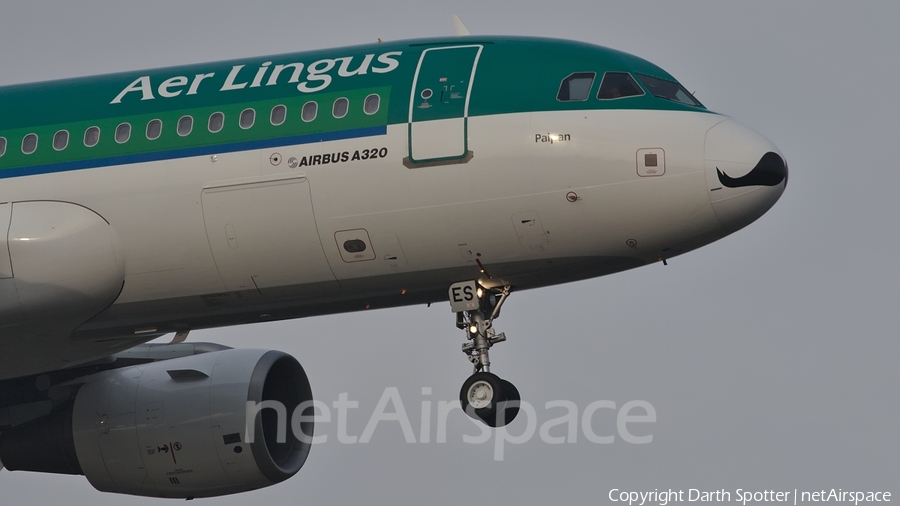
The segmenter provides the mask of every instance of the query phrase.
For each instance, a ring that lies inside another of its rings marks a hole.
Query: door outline
[[[474,79],[483,49],[483,45],[479,44],[464,45],[429,48],[422,52],[418,61],[412,85],[409,103],[408,128],[408,156],[403,160],[405,166],[412,168],[469,162],[473,155],[468,148],[468,112]],[[463,152],[457,155],[419,159],[413,157],[413,121],[420,70],[428,52],[460,49],[477,48],[468,80],[462,118],[463,122]]]
[[[340,287],[326,256],[315,218],[310,183],[305,174],[281,174],[272,176],[253,177],[208,184],[201,190],[201,208],[211,255],[224,287],[228,291],[254,291],[262,293],[287,287],[293,293],[303,291],[297,287],[308,286],[313,295],[338,292]],[[267,198],[277,197],[287,206],[273,206]],[[250,236],[253,240],[246,242],[247,230],[252,230]],[[278,233],[266,232],[266,228],[276,229]],[[247,212],[248,202],[252,209],[261,211]],[[280,242],[273,242],[270,237],[278,237]],[[236,229],[240,229],[236,237],[232,237]],[[240,224],[235,227],[233,219]],[[274,244],[282,247],[273,248]]]

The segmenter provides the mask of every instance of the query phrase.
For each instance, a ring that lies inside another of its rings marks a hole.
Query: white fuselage
[[[408,153],[408,124],[389,125],[386,135],[6,179],[0,187],[0,202],[12,202],[11,264],[17,266],[16,206],[26,201],[56,201],[81,205],[108,221],[116,267],[109,267],[108,286],[81,290],[105,298],[72,318],[82,321],[74,335],[83,362],[170,331],[440,300],[452,282],[476,278],[486,287],[510,284],[515,288],[530,288],[605,274],[668,258],[728,235],[712,205],[706,134],[714,125],[731,120],[717,114],[650,110],[595,110],[468,117],[468,147],[473,157],[465,163],[408,168],[401,161]],[[6,378],[58,363],[51,352],[42,365],[22,368],[3,364]]]

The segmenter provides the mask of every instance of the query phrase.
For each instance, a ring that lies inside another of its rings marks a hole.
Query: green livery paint
[[[482,38],[462,37],[450,39],[428,39],[377,44],[65,80],[0,88],[0,142],[6,144],[0,159],[0,178],[189,156],[231,150],[256,149],[260,147],[385,134],[388,125],[410,123],[410,137],[415,123],[436,119],[462,118],[460,136],[465,143],[466,117],[534,111],[554,111],[588,109],[620,109],[705,110],[648,94],[620,100],[596,100],[597,90],[604,72],[617,71],[648,75],[674,82],[674,78],[652,63],[629,54],[589,44],[551,39],[511,37]],[[576,71],[596,74],[588,101],[558,101],[557,94],[561,81]],[[206,124],[213,112],[225,113],[223,131],[211,134]],[[318,117],[307,123],[300,118],[301,107],[311,100],[318,104]],[[242,129],[237,123],[241,111],[254,108],[257,118],[252,128]],[[277,104],[287,107],[285,123],[275,127],[267,116]],[[335,99],[349,99],[348,115],[339,119],[330,114]],[[190,134],[182,137],[175,132],[178,120],[190,115],[195,123]],[[374,115],[363,112],[364,99],[374,93],[380,96],[380,107]],[[163,127],[159,139],[149,140],[145,134],[148,122],[161,119]],[[99,144],[86,148],[83,135],[89,127],[101,128]],[[128,142],[115,142],[115,129],[125,122],[133,127]],[[23,154],[22,141],[29,133],[38,135],[37,149],[31,154]],[[436,94],[427,108],[415,107],[426,85]],[[64,149],[53,149],[53,137],[60,131],[68,132],[68,142]],[[436,159],[465,156],[465,149],[440,156]],[[448,90],[439,86],[445,78]]]
[[[190,149],[211,146],[245,145],[268,140],[276,142],[283,138],[286,144],[296,137],[345,130],[355,130],[386,125],[390,88],[373,88],[317,94],[316,101],[321,104],[316,119],[308,122],[302,120],[299,112],[310,97],[299,96],[242,103],[236,103],[122,117],[10,130],[2,132],[7,139],[21,139],[32,132],[39,135],[38,149],[31,155],[24,154],[17,144],[11,144],[0,163],[4,169],[31,167],[58,163],[63,159],[67,162],[113,159],[144,154],[182,150],[186,153],[200,154]],[[362,104],[367,96],[373,94],[383,97],[378,112],[370,115],[365,113],[361,107],[350,107],[345,117],[336,120],[331,114],[331,105],[337,98],[347,98],[350,104]],[[100,142],[95,147],[87,147],[83,141],[84,132],[90,127],[100,127]],[[60,152],[51,146],[55,134],[61,130],[69,131],[69,146]],[[224,113],[225,120],[222,130],[212,134],[208,128],[208,117],[217,112]],[[145,134],[146,125],[153,120],[161,120],[163,129],[158,139],[150,140]],[[285,106],[288,112],[283,123],[277,126],[270,122],[271,109],[280,105]],[[246,129],[239,127],[239,116],[246,109],[256,110],[254,126]],[[119,143],[114,139],[117,126],[127,123],[133,127],[128,142]],[[184,136],[178,134],[176,128],[180,119],[189,116],[195,120],[191,133]]]

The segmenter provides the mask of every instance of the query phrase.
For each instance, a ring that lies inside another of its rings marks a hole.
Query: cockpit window
[[[695,107],[704,107],[701,103],[694,98],[683,86],[676,82],[661,79],[641,74],[637,75],[643,83],[652,94],[657,97]]]
[[[600,86],[597,98],[601,100],[610,100],[627,97],[644,95],[644,92],[634,79],[629,73],[621,72],[606,72],[603,77]]]
[[[570,75],[563,80],[557,95],[557,100],[562,101],[583,101],[588,99],[596,74],[593,72],[578,72]]]

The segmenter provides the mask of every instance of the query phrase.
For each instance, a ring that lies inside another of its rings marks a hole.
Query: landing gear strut
[[[464,382],[460,392],[460,400],[461,406],[468,416],[481,421],[491,427],[501,427],[511,423],[518,413],[520,404],[520,394],[514,385],[490,372],[490,364],[489,349],[495,344],[505,341],[506,337],[504,333],[497,334],[492,326],[493,320],[499,316],[501,307],[509,295],[509,286],[504,287],[500,293],[492,292],[479,286],[474,282],[454,284],[450,290],[451,304],[457,315],[457,327],[466,331],[468,341],[462,345],[462,350],[473,365],[474,373]]]

